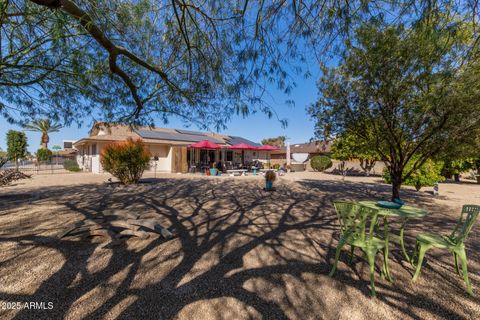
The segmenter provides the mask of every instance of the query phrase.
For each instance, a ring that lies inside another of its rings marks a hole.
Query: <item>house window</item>
[[[226,161],[233,161],[233,151],[227,151],[226,154]]]
[[[92,144],[92,153],[90,154],[95,155],[97,154],[97,148],[96,144]]]
[[[73,146],[72,142],[64,142],[64,149],[69,149],[73,148]]]

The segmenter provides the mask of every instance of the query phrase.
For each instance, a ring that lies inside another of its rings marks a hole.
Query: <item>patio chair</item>
[[[383,271],[385,268],[387,261],[384,250],[385,244],[384,240],[374,236],[378,215],[378,211],[374,209],[363,207],[355,203],[342,201],[334,201],[334,205],[339,221],[341,229],[341,234],[339,242],[336,249],[335,260],[334,264],[329,276],[332,277],[336,270],[339,257],[341,250],[345,244],[351,245],[350,258],[350,262],[353,256],[354,247],[359,247],[366,254],[370,269],[371,295],[376,297],[374,277],[375,279],[375,258],[378,251],[382,251],[384,255]]]
[[[464,243],[468,236],[480,212],[480,206],[474,205],[464,205],[459,219],[456,226],[453,231],[449,236],[445,236],[427,233],[419,233],[416,238],[415,256],[418,252],[418,257],[416,271],[413,277],[412,281],[416,281],[421,272],[422,264],[425,254],[429,249],[434,248],[446,249],[453,253],[456,272],[460,275],[458,264],[458,260],[459,258],[462,266],[463,276],[467,291],[471,295],[473,295],[472,288],[468,278],[467,260]]]

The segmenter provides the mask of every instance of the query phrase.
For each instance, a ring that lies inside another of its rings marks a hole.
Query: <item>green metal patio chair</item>
[[[341,250],[345,244],[351,245],[350,260],[352,259],[354,247],[359,247],[366,254],[370,269],[371,292],[372,296],[376,296],[374,279],[375,277],[375,257],[379,250],[384,252],[384,261],[383,268],[384,272],[387,259],[385,256],[385,241],[374,236],[375,229],[377,222],[377,210],[363,207],[355,203],[342,201],[334,201],[334,205],[339,221],[341,228],[341,234],[339,242],[336,249],[335,260],[334,264],[329,276],[332,277],[336,270],[339,257]]]
[[[461,214],[459,221],[453,231],[449,236],[445,236],[427,233],[421,233],[417,235],[415,251],[418,252],[418,257],[416,271],[413,277],[412,281],[416,281],[421,272],[422,264],[426,251],[433,248],[447,249],[453,253],[455,263],[455,267],[457,274],[460,274],[458,263],[458,259],[460,259],[462,267],[464,281],[469,294],[473,295],[472,288],[468,278],[467,260],[464,243],[474,224],[480,212],[480,206],[474,205],[464,205]]]

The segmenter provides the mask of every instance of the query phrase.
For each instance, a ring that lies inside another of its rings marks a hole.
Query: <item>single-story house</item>
[[[179,129],[140,127],[133,128],[126,125],[117,125],[100,122],[95,124],[92,128],[89,136],[76,141],[73,145],[77,150],[77,162],[83,170],[101,174],[103,170],[100,159],[103,148],[110,143],[124,141],[128,138],[141,139],[149,149],[152,159],[150,170],[172,173],[179,172],[186,173],[192,165],[216,163],[220,161],[233,163],[250,162],[255,160],[266,162],[268,158],[268,152],[251,150],[229,150],[228,147],[240,143],[246,143],[256,147],[261,145],[242,137],[219,134],[210,132],[202,132]],[[187,148],[192,144],[204,140],[208,140],[222,146],[222,150],[208,150]]]
[[[305,162],[305,170],[309,171],[313,171],[310,164],[310,161],[313,156],[320,155],[324,155],[331,156],[331,151],[332,141],[311,141],[313,142],[294,144],[290,145],[290,152],[291,164],[295,163],[294,154],[308,154],[307,160]],[[286,166],[286,148],[281,148],[280,150],[272,151],[271,156],[271,164],[278,164],[282,166]],[[355,159],[344,162],[346,168],[350,170],[349,175],[358,174],[364,175],[359,160]],[[377,161],[371,172],[372,175],[382,174],[384,167],[384,163],[381,161]],[[338,167],[341,161],[332,159],[333,166],[325,172],[330,172],[338,170]],[[292,165],[292,170],[294,169]]]

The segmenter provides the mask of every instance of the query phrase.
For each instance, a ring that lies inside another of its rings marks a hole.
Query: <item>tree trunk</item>
[[[392,187],[392,201],[397,198],[400,199],[400,190],[402,183],[403,170],[398,170],[400,171],[391,171]]]
[[[15,165],[16,171],[19,171],[19,167],[18,160],[19,159],[15,158]]]
[[[346,180],[345,179],[346,174],[346,170],[345,165],[346,167],[346,163],[345,161],[341,161],[339,165],[338,164],[338,168],[340,172],[340,173],[342,176],[342,181]]]
[[[400,193],[401,183],[392,181],[392,201],[397,198],[400,198]]]
[[[42,133],[41,142],[41,148],[46,149],[48,149],[49,138],[48,133],[44,132]]]
[[[460,182],[460,175],[458,174],[454,174],[454,181],[456,182]]]
[[[364,159],[360,158],[360,165],[364,172],[367,177],[369,176],[371,171],[375,165],[376,161],[377,160],[372,160]]]
[[[421,187],[422,188],[421,184],[417,182],[415,185],[415,187],[416,191],[420,191]]]

